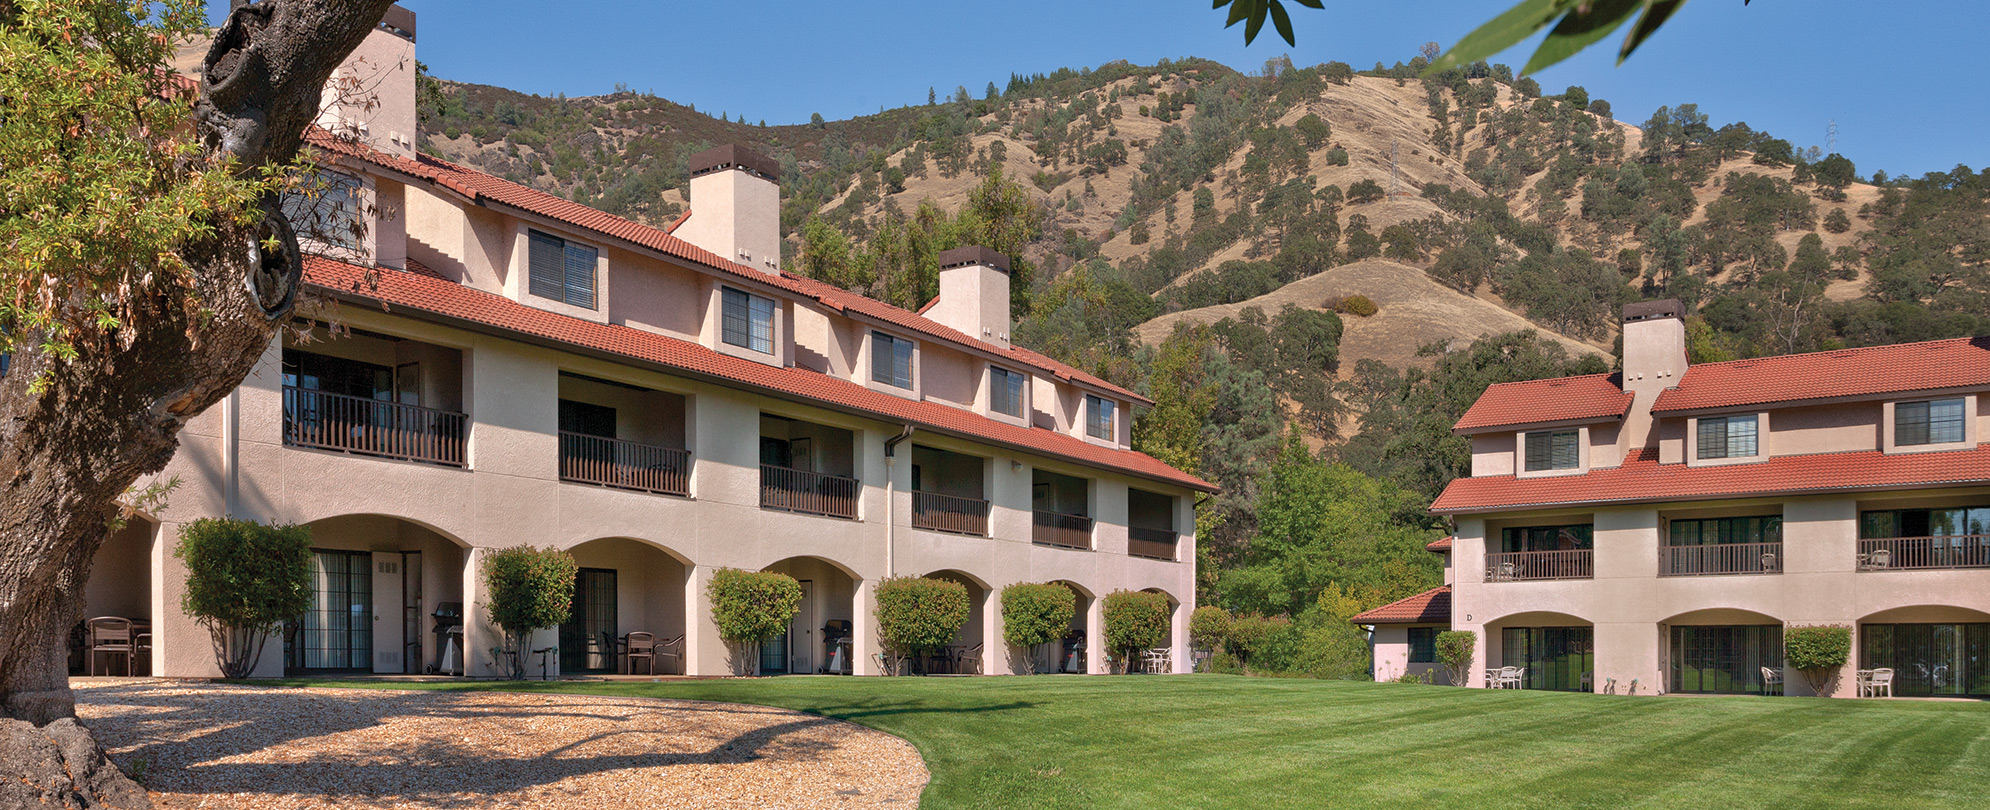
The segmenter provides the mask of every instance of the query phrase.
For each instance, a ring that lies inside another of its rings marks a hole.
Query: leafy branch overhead
[[[1586,49],[1635,18],[1635,22],[1618,49],[1619,65],[1683,6],[1686,0],[1525,0],[1471,32],[1429,65],[1425,76],[1488,59],[1551,26],[1549,33],[1524,66],[1522,73],[1532,73],[1562,61]],[[1279,0],[1214,0],[1213,8],[1230,7],[1226,28],[1244,21],[1246,45],[1252,44],[1268,16],[1288,45],[1296,44],[1288,13]],[[1309,8],[1323,9],[1319,0],[1293,0]]]

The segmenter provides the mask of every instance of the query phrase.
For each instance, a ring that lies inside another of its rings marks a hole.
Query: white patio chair
[[[1594,692],[1594,676],[1593,671],[1586,671],[1580,674],[1579,683],[1579,690],[1585,692]]]
[[[1894,677],[1894,670],[1890,668],[1879,668],[1871,671],[1870,680],[1867,685],[1868,697],[1880,697],[1879,693],[1883,690],[1888,698],[1893,698],[1892,688]]]
[[[1498,669],[1498,688],[1507,689],[1521,689],[1521,681],[1524,672],[1523,668],[1509,666]]]
[[[1855,670],[1855,681],[1856,693],[1858,697],[1869,697],[1871,683],[1873,670],[1865,669]]]
[[[1778,687],[1779,693],[1782,680],[1782,673],[1778,670],[1764,666],[1760,668],[1764,691],[1766,694],[1771,686]]]

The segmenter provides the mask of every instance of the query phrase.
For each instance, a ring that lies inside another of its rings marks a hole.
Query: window
[[[1023,396],[1025,375],[997,367],[992,367],[990,378],[990,407],[995,412],[1020,417],[1023,412]]]
[[[1965,437],[1965,399],[1954,399],[1898,403],[1895,407],[1894,425],[1896,445],[1907,446],[1963,442]]]
[[[770,299],[728,287],[722,289],[722,339],[724,343],[768,354],[773,354],[773,338],[774,302]]]
[[[1751,414],[1746,416],[1705,417],[1698,419],[1697,452],[1699,459],[1745,458],[1758,455],[1758,415]]]
[[[1574,524],[1561,526],[1515,527],[1502,530],[1502,552],[1542,551],[1592,549],[1593,534],[1592,524]]]
[[[285,191],[280,198],[280,209],[299,236],[337,247],[356,250],[359,246],[358,220],[362,182],[356,178],[333,172],[322,172],[305,188]]]
[[[1525,471],[1577,469],[1580,463],[1579,442],[1579,430],[1532,432],[1525,434]]]
[[[532,295],[590,309],[596,306],[595,285],[597,249],[534,230],[529,232],[529,290]]]
[[[1667,546],[1688,546],[1751,543],[1781,543],[1782,516],[1755,516],[1747,517],[1698,519],[1674,519],[1669,521]]]
[[[1440,629],[1435,627],[1413,627],[1408,629],[1409,663],[1436,663],[1435,638]]]
[[[1114,440],[1114,402],[1098,397],[1086,395],[1087,415],[1086,431],[1088,436],[1106,440]]]
[[[899,338],[874,330],[872,353],[873,381],[905,389],[912,389],[912,365],[914,342]]]
[[[1990,507],[1968,507],[1866,511],[1861,514],[1860,539],[1918,538],[1926,537],[1990,536]]]

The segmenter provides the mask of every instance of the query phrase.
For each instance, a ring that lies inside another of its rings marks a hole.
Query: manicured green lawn
[[[1990,704],[1732,697],[1622,697],[1405,685],[1200,675],[1168,677],[839,678],[815,677],[637,683],[521,683],[429,684],[299,681],[294,684],[421,689],[497,689],[728,701],[785,707],[855,721],[915,743],[934,775],[922,806],[936,808],[1118,808],[1627,807],[1807,808],[1812,807],[1983,807],[1990,803]]]

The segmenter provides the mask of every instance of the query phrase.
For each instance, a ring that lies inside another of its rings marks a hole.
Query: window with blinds
[[[1435,638],[1442,628],[1430,627],[1413,627],[1408,629],[1408,663],[1436,663]]]
[[[1895,407],[1895,445],[1906,446],[1963,442],[1965,435],[1965,399],[1954,399],[1898,403]]]
[[[1697,456],[1701,459],[1747,458],[1758,455],[1759,446],[1758,433],[1758,415],[1751,414],[1743,416],[1715,417],[1704,417],[1697,420]]]
[[[532,295],[590,309],[596,306],[596,270],[598,249],[569,241],[533,229],[529,234],[529,290]]]
[[[1114,402],[1098,397],[1087,395],[1087,434],[1092,437],[1107,440],[1114,440]]]
[[[874,330],[872,355],[873,381],[905,389],[912,389],[912,365],[914,342]]]
[[[722,289],[722,339],[724,343],[767,354],[773,354],[774,303],[772,299],[750,294],[737,289],[727,287]]]
[[[1579,431],[1574,430],[1529,432],[1524,436],[1525,471],[1538,471],[1574,469],[1580,466]]]
[[[992,367],[990,379],[990,406],[993,411],[1012,416],[1022,416],[1023,404],[1025,375],[997,367]]]

